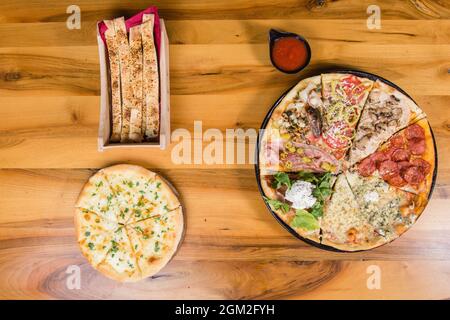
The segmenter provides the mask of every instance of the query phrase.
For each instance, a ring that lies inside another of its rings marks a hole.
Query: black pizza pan
[[[267,202],[263,199],[264,203],[271,214],[287,231],[297,238],[315,247],[329,251],[346,253],[366,251],[374,249],[387,244],[397,239],[396,238],[381,245],[371,249],[366,250],[346,251],[335,248],[334,247],[322,244],[303,237],[296,232],[275,213]],[[330,70],[314,75],[307,76],[308,78],[322,74],[329,73],[340,73],[351,74],[363,78],[367,78],[374,81],[379,80],[396,89],[408,97],[415,103],[414,99],[406,92],[397,85],[386,79],[377,75],[368,72],[356,70],[338,69],[336,70]],[[260,178],[259,157],[260,145],[262,134],[258,134],[256,146],[255,159],[255,173],[259,191],[263,198],[265,195],[261,183]],[[268,111],[260,127],[260,133],[265,129],[274,111],[278,106],[286,95],[296,86],[294,85],[280,96]],[[428,123],[432,136],[435,154],[435,166],[433,174],[432,183],[428,197],[430,201],[435,185],[437,176],[438,164],[437,148],[433,131],[430,124]]]

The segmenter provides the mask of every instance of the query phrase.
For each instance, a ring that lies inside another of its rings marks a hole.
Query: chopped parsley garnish
[[[159,189],[161,185],[161,182],[157,182],[156,187]]]
[[[95,247],[93,243],[91,241],[90,243],[89,241],[88,246],[90,249],[90,250],[94,250]]]
[[[160,246],[159,241],[156,241],[154,247],[154,251],[157,252],[160,250]]]
[[[142,213],[141,210],[137,209],[134,210],[135,216],[136,217],[141,217]]]
[[[111,246],[111,251],[112,253],[116,253],[119,249],[118,244],[116,241],[112,240],[111,239],[112,248]]]
[[[88,231],[86,231],[85,234],[86,237],[88,237],[92,234]]]

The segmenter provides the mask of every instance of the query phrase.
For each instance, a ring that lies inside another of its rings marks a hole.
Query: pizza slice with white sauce
[[[395,133],[412,123],[418,121],[426,116],[424,112],[408,97],[396,89],[378,80],[377,79],[364,107],[357,129],[355,138],[349,154],[349,161],[351,166],[376,151],[378,147]]]
[[[118,219],[120,223],[132,223],[156,215],[168,212],[180,207],[180,202],[168,184],[163,179],[152,172],[138,166],[126,165],[119,165],[103,169],[106,176],[118,200],[120,207],[120,215]]]
[[[113,234],[109,244],[109,250],[104,260],[97,266],[98,270],[107,276],[117,281],[124,282],[133,282],[141,279],[141,272],[137,263],[136,257],[132,248],[132,245],[128,236],[125,226],[120,226]]]
[[[138,267],[142,272],[142,276],[145,277],[152,275],[159,271],[170,259],[177,249],[182,236],[183,226],[182,208],[179,208],[164,214],[158,215],[133,223],[128,224],[126,228],[131,240],[133,250],[137,258]]]
[[[120,215],[119,205],[112,189],[102,170],[90,177],[89,181],[86,183],[79,196],[75,206],[78,208],[86,209],[93,212],[106,219],[115,222],[117,222]]]
[[[118,224],[95,213],[86,209],[76,208],[75,217],[75,226],[77,235],[77,239],[83,254],[94,267],[101,263],[105,258],[111,246],[111,242],[114,232],[119,226]]]
[[[359,246],[365,239],[365,234],[371,231],[369,226],[362,215],[360,215],[360,208],[344,174],[340,174],[337,179],[334,185],[334,190],[332,195],[330,201],[326,203],[320,225],[322,232],[322,239],[321,243],[339,249],[349,251],[359,250]]]

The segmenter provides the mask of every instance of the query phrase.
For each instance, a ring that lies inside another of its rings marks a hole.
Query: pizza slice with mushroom
[[[435,150],[431,131],[427,119],[422,119],[400,131],[394,135],[375,152],[361,161],[355,167],[359,174],[365,177],[369,177],[375,175],[380,177],[392,186],[411,192],[427,196],[430,191],[435,167]]]
[[[353,144],[349,154],[349,158],[350,166],[371,154],[384,142],[395,133],[412,123],[425,117],[424,112],[408,97],[396,89],[378,80],[377,80],[365,106],[360,119]]]

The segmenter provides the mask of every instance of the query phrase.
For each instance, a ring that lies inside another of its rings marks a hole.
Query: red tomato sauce
[[[307,61],[308,57],[308,52],[306,47],[304,43],[298,39],[294,37],[286,37],[275,40],[272,51],[272,59],[274,63],[278,68],[288,72],[296,70],[305,65]]]

